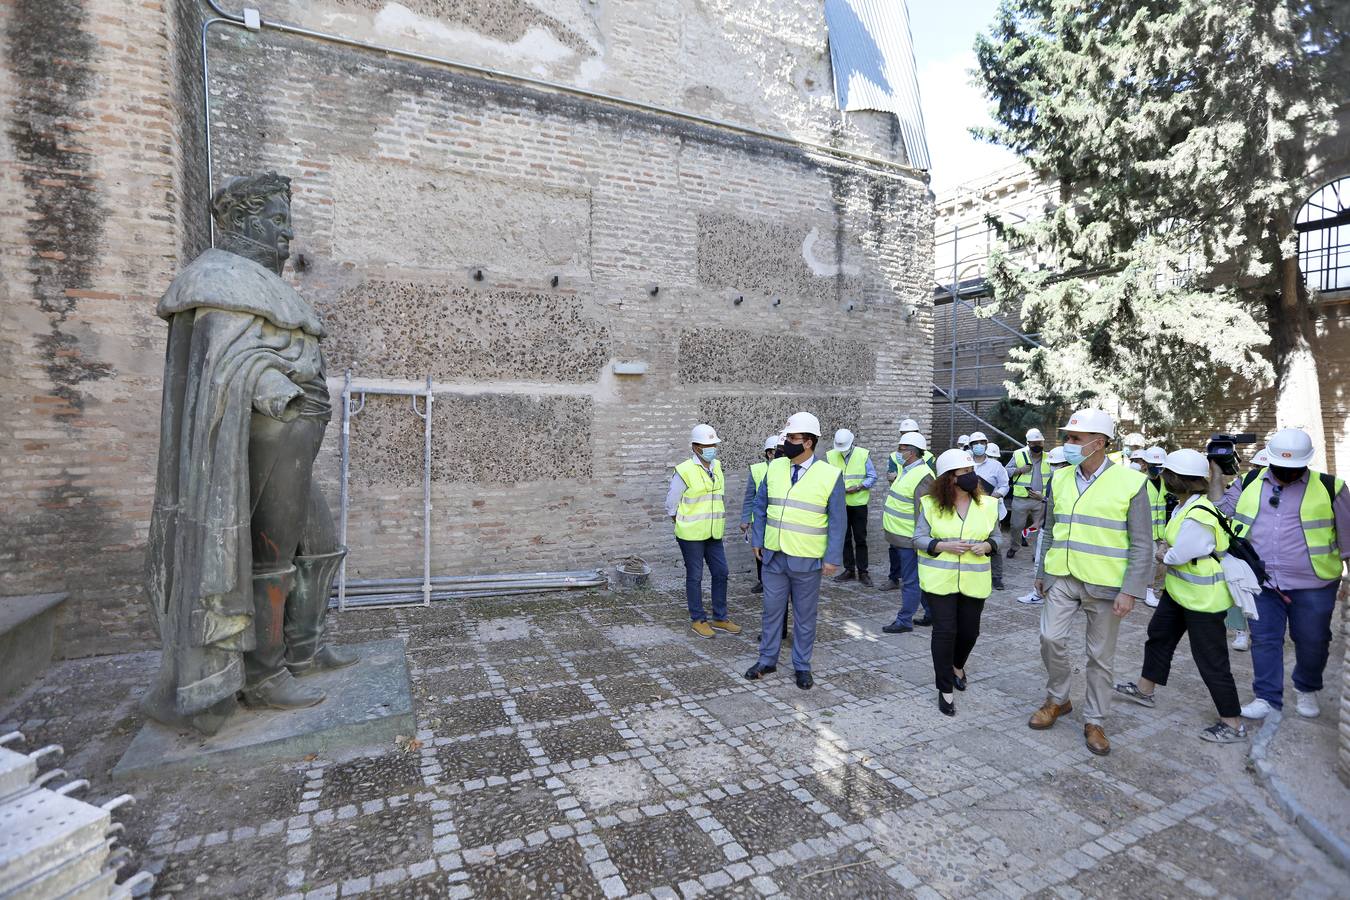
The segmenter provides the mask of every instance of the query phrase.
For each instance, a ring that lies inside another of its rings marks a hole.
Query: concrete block
[[[156,774],[201,765],[214,767],[253,767],[263,763],[370,746],[391,747],[396,736],[415,732],[406,658],[402,642],[398,638],[350,645],[362,660],[357,665],[309,677],[305,684],[325,691],[327,699],[308,709],[284,711],[255,711],[242,708],[218,735],[207,738],[193,732],[181,732],[153,722],[145,724],[113,771],[113,778],[139,777],[150,778]]]
[[[62,606],[67,597],[66,593],[43,594],[0,598],[0,698],[16,691],[43,671],[52,658],[55,628]]]

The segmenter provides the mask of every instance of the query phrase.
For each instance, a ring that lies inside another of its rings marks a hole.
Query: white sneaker
[[[1236,632],[1231,645],[1232,649],[1236,651],[1249,651],[1250,647],[1250,632],[1245,630]]]
[[[1156,608],[1159,606],[1160,600],[1155,594],[1152,588],[1148,588],[1144,600],[1145,605],[1151,608]]]
[[[1018,603],[1033,605],[1043,603],[1043,598],[1033,590],[1030,592],[1017,598],[1016,597]]]
[[[1317,718],[1320,714],[1320,706],[1318,701],[1317,692],[1303,692],[1295,690],[1297,700],[1296,703],[1297,712],[1302,716],[1308,718]]]
[[[1265,718],[1275,710],[1267,701],[1261,698],[1257,698],[1249,703],[1242,706],[1240,710],[1242,717],[1255,720],[1260,720]]]

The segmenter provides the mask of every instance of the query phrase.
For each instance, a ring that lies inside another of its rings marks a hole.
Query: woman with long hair
[[[983,492],[972,455],[964,449],[950,449],[937,458],[935,481],[927,494],[920,498],[913,544],[917,554],[920,586],[933,618],[931,649],[940,712],[948,716],[955,716],[953,689],[964,691],[967,685],[965,666],[978,637],[983,607],[992,590],[991,554],[997,554],[998,501]]]
[[[1160,550],[1159,560],[1166,568],[1164,589],[1148,627],[1140,680],[1116,685],[1116,691],[1145,707],[1154,708],[1156,686],[1166,686],[1174,653],[1183,635],[1188,635],[1194,661],[1217,709],[1220,720],[1200,733],[1202,739],[1220,744],[1244,741],[1248,733],[1239,718],[1241,708],[1228,657],[1225,617],[1232,603],[1219,559],[1229,546],[1229,537],[1221,526],[1218,510],[1207,497],[1209,462],[1199,451],[1185,449],[1168,453],[1162,469],[1163,487],[1179,501],[1165,529],[1165,550]]]

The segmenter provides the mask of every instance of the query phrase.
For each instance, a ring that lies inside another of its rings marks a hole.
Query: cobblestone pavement
[[[234,775],[207,769],[133,785],[140,802],[120,815],[143,864],[158,873],[157,895],[180,897],[616,897],[620,896],[1003,897],[1350,897],[1350,878],[1278,815],[1244,768],[1246,747],[1203,744],[1197,732],[1213,720],[1213,709],[1184,647],[1156,711],[1117,702],[1108,723],[1113,754],[1098,759],[1084,749],[1078,712],[1047,732],[1032,732],[1024,721],[1044,696],[1035,609],[1013,602],[1028,586],[1027,559],[1010,562],[1009,589],[991,598],[955,719],[936,711],[927,628],[900,637],[880,634],[898,596],[847,584],[825,587],[814,662],[816,689],[798,691],[787,664],[765,682],[749,683],[739,674],[755,660],[759,604],[744,573],[733,574],[732,610],[746,633],[703,640],[690,633],[680,592],[559,594],[401,610],[348,612],[338,624],[344,641],[401,636],[408,646],[419,729],[414,740],[352,758],[315,758]],[[0,732],[19,726],[33,743],[62,742],[69,771],[92,780],[97,800],[123,792],[107,775],[142,723],[134,705],[155,664],[154,653],[65,662],[0,711]],[[1148,611],[1141,607],[1121,630],[1117,677],[1137,674]],[[1249,682],[1246,656],[1234,655],[1240,685]],[[1328,789],[1345,791],[1328,770]]]

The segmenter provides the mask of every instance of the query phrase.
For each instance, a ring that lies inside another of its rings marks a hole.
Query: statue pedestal
[[[240,709],[217,735],[207,738],[193,731],[171,728],[150,720],[142,728],[112,772],[113,778],[150,777],[157,773],[208,766],[213,769],[253,765],[369,746],[393,747],[396,735],[413,735],[416,729],[404,645],[398,638],[346,646],[362,658],[356,665],[307,677],[303,683],[326,692],[326,700],[314,707],[290,711]]]

